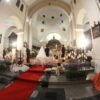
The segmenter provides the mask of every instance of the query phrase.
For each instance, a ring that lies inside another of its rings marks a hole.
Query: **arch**
[[[92,50],[92,37],[90,25],[89,18],[86,16],[84,16],[83,21],[83,23],[84,35],[87,40],[87,45],[86,49],[88,50]]]
[[[31,29],[33,31],[32,33],[32,37],[34,33],[35,34],[34,36],[35,37],[33,38],[38,37],[37,39],[41,41],[44,39],[46,41],[47,41],[47,37],[50,32],[50,34],[52,33],[56,33],[60,35],[61,36],[67,37],[65,38],[68,39],[68,35],[71,35],[69,34],[68,34],[70,30],[69,29],[70,22],[69,21],[69,17],[66,11],[60,7],[59,7],[52,5],[51,6],[47,5],[48,6],[43,7],[36,12],[34,14],[31,20],[32,21],[34,22],[30,24],[33,26]],[[34,32],[34,28],[36,30],[37,28],[37,34],[35,33],[36,31]],[[41,29],[44,29],[44,32],[41,33]],[[63,19],[64,21],[64,22],[62,25],[61,22]],[[43,25],[42,22],[43,21],[45,20],[45,22]],[[63,41],[63,39],[62,39],[63,37],[61,37],[61,41]],[[54,17],[54,19],[51,18]],[[43,33],[44,35],[41,34]],[[40,23],[41,21],[41,25]],[[45,18],[44,17],[45,15]],[[39,27],[36,27],[37,26]]]
[[[12,32],[16,33],[18,29],[17,28],[16,26],[10,26],[6,31],[5,37],[9,37],[10,36]]]
[[[23,27],[21,20],[17,17],[15,16],[10,16],[9,18],[15,22],[15,26],[19,29],[22,29]]]
[[[77,33],[76,31],[77,36],[76,43],[77,43],[77,47],[80,48],[85,48],[86,45],[85,40],[86,40],[84,36],[83,23],[84,18],[86,15],[86,11],[84,8],[80,9],[76,17],[76,26],[77,24],[76,29]],[[84,40],[84,41],[83,42],[83,40]]]
[[[64,1],[61,1],[61,0],[41,0],[36,2],[36,3],[32,4],[32,6],[29,8],[28,17],[29,17],[30,21],[29,21],[29,26],[32,25],[33,23],[32,23],[32,19],[34,21],[34,24],[36,20],[38,17],[35,15],[37,12],[40,11],[42,8],[45,8],[49,6],[54,6],[54,7],[62,9],[66,13],[66,15],[68,18],[69,19],[69,15],[70,15],[71,9],[70,5],[68,3],[65,3]],[[46,39],[44,39],[44,36],[41,34],[41,29],[43,29],[45,27],[45,24],[43,24],[44,26],[42,27],[42,25],[40,27],[38,26],[38,29],[33,27],[32,28],[30,28],[30,38],[32,38],[33,35],[32,34],[35,34],[34,36],[34,39],[36,39],[39,42],[39,45],[42,40],[44,40],[44,43],[48,42],[46,41]],[[46,32],[48,30],[48,28],[50,29],[50,32],[49,33],[54,33],[55,31],[56,33],[62,33],[63,32],[63,34],[65,34],[65,32],[67,33],[67,31],[69,31],[69,29],[68,30],[66,29],[66,31],[63,31],[63,28],[65,28],[64,26],[65,26],[65,21],[64,22],[63,25],[61,23],[62,27],[57,29],[56,28],[52,29],[52,24],[55,22],[52,22],[49,24],[49,27],[47,27],[45,28],[44,32],[42,32],[42,33],[44,33],[45,36],[45,38],[47,37],[47,34],[48,32]],[[30,39],[31,41],[29,43],[31,48],[31,44],[33,44],[31,43],[32,42],[32,39]],[[34,28],[34,30],[36,30],[36,31],[32,32],[32,29]],[[68,23],[70,25],[71,22],[69,22],[69,20],[68,20]],[[36,17],[34,17],[34,19],[33,19],[33,16],[36,16]],[[39,34],[36,34],[37,31]],[[66,28],[69,28],[66,26]],[[37,30],[39,30],[39,32]],[[59,32],[59,30],[61,31]],[[68,34],[66,36],[67,37]],[[42,38],[41,40],[40,38]],[[36,25],[33,25],[36,26]],[[60,26],[58,25],[58,26]],[[51,17],[50,18],[51,18]],[[46,18],[45,19],[46,19]],[[66,22],[67,22],[67,21]],[[55,26],[56,27],[56,26]],[[35,32],[35,33],[34,32]],[[40,33],[39,32],[40,32]],[[70,33],[71,33],[71,32]],[[41,35],[40,34],[41,34]],[[37,36],[36,36],[37,35]],[[43,37],[42,36],[43,36]],[[38,37],[38,38],[37,38]],[[40,40],[40,41],[39,41]]]
[[[4,39],[3,40],[3,44],[4,48],[8,48],[9,46],[9,38],[8,37],[14,32],[17,36],[19,32],[22,32],[22,28],[23,28],[22,24],[19,18],[15,16],[9,16],[9,18],[3,21],[7,21],[7,23],[8,25],[4,27],[6,27],[5,33],[3,37]],[[6,25],[6,23],[4,24]]]
[[[81,10],[80,8],[78,15],[77,14],[76,24],[82,25],[83,23],[83,19],[85,15],[86,17],[86,11],[83,7]]]
[[[84,16],[83,21],[83,27],[84,31],[86,31],[90,29],[90,25],[89,18],[86,16]]]
[[[21,22],[18,17],[14,16],[10,16],[7,20],[9,23],[9,24],[5,32],[5,37],[7,37],[13,32],[15,32],[17,35],[17,33],[22,31],[23,27]]]
[[[17,33],[17,27],[15,26],[10,26],[6,31],[6,33],[4,35],[4,39],[3,44],[4,48],[8,48],[9,46],[9,36],[14,32],[17,36],[16,31]]]
[[[66,17],[68,17],[69,18],[69,16],[68,13],[65,10],[58,6],[52,5],[51,6],[47,5],[39,9],[38,9],[38,11],[34,12],[34,16],[36,13],[42,13],[42,11],[48,11],[49,9],[53,9],[51,10],[51,13],[53,12],[52,10],[58,10],[62,12],[59,16],[61,17],[62,16],[62,13],[67,16]],[[45,15],[43,15],[44,18],[46,18],[46,16]],[[49,12],[48,12],[49,15]],[[46,12],[47,13],[47,12]],[[70,13],[71,14],[71,13]],[[57,14],[56,14],[57,15]],[[45,16],[45,17],[44,16]],[[52,16],[53,17],[53,16]],[[53,18],[52,19],[53,19]]]
[[[71,11],[71,10],[70,6],[66,3],[62,1],[58,0],[57,1],[55,0],[43,0],[39,2],[34,5],[30,8],[29,12],[28,16],[29,14],[29,17],[33,17],[32,16],[35,12],[43,7],[50,5],[49,6],[52,4],[52,5],[60,7],[65,10],[68,14],[69,15]]]

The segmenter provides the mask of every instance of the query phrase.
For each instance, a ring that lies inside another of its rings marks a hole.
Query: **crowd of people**
[[[66,49],[64,45],[63,45],[60,47],[56,47],[53,49],[49,48],[46,44],[46,46],[44,49],[43,45],[38,52],[36,57],[34,59],[30,58],[31,53],[30,52],[30,48],[29,50],[28,46],[24,47],[24,51],[23,52],[19,51],[19,54],[17,50],[16,49],[16,54],[14,55],[16,55],[15,59],[12,60],[12,53],[11,49],[4,49],[3,52],[3,59],[6,60],[13,62],[11,63],[15,62],[14,63],[13,65],[18,67],[18,68],[13,67],[14,72],[15,71],[20,69],[19,68],[19,66],[23,66],[26,68],[24,69],[28,69],[23,65],[26,64],[43,64],[41,65],[46,64],[50,64],[67,63],[67,61],[74,61],[72,60],[76,61],[76,60],[80,62],[85,62],[86,60],[90,62],[91,62],[92,58],[91,56],[88,56],[84,50],[78,50],[70,49]]]
[[[15,49],[15,52],[13,54],[13,49],[9,48],[6,49],[5,47],[3,50],[3,59],[11,62],[17,61],[16,62],[20,60],[24,60],[24,62],[29,63],[30,63],[30,49],[27,47],[25,47],[25,51],[23,51]],[[13,56],[14,56],[14,57],[13,58]]]
[[[46,58],[47,59],[50,61],[51,59],[55,59],[55,62],[58,58],[59,60],[62,59],[66,60],[66,59],[71,61],[72,60],[76,60],[82,62],[88,61],[91,62],[92,58],[92,56],[87,54],[90,54],[87,52],[86,54],[86,51],[79,49],[74,49],[76,50],[72,49],[66,49],[64,45],[61,46],[63,47],[58,48],[60,47],[56,47],[53,49],[50,48],[46,45],[45,49],[43,46],[42,48],[41,46],[40,51],[38,51],[36,59],[37,57],[38,59],[38,60],[42,58],[43,58],[42,60]],[[24,46],[24,51],[21,52],[20,50],[19,53],[16,49],[15,59],[13,59],[14,60],[18,61],[16,60],[20,59],[18,60],[24,60],[24,63],[30,63],[30,54],[31,56],[30,49],[27,47],[29,46],[25,47]],[[7,60],[12,61],[12,54],[12,50],[10,49],[4,49],[3,52],[3,59]]]
[[[13,72],[24,72],[28,70],[30,68],[25,64],[30,63],[30,49],[27,47],[29,46],[25,47],[25,51],[17,50],[15,47],[14,49],[8,48],[4,48],[3,51],[2,57],[0,57],[1,62],[2,61],[6,61],[11,62],[10,71]]]
[[[63,44],[61,48],[55,48],[53,51],[52,49],[53,53],[52,51],[52,56],[56,59],[63,59],[71,61],[76,60],[80,62],[87,62],[85,61],[90,62],[91,62],[92,58],[92,55],[89,53],[92,52],[88,50],[88,51],[83,50],[85,49],[66,49],[64,45]],[[51,56],[50,55],[50,51],[51,51],[49,47],[46,46],[45,51],[47,57]]]

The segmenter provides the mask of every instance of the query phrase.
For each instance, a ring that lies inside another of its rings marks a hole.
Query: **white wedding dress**
[[[39,51],[37,56],[36,57],[36,62],[39,62],[37,63],[42,65],[47,63],[47,57],[45,53],[45,51],[43,47],[44,46],[42,46]]]

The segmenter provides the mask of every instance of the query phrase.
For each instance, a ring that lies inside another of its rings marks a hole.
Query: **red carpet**
[[[19,80],[21,81],[18,80],[17,81],[8,87],[1,91],[0,92],[0,100],[29,100],[29,97],[31,94],[36,88],[38,84],[38,83],[33,82],[35,83],[31,82],[23,81]]]
[[[44,72],[45,68],[46,67],[42,67],[38,66],[37,67],[33,67],[29,69],[29,71],[40,72]]]
[[[18,75],[18,79],[29,81],[37,81],[35,82],[39,81],[40,77],[44,74],[42,73],[38,73],[28,72],[23,74],[19,76]]]
[[[12,84],[1,91],[0,92],[0,100],[29,100],[29,98],[33,91],[35,90],[39,83],[39,80],[43,74],[44,73],[39,72],[41,73],[37,72],[35,73],[31,72],[27,72],[19,76],[17,81]],[[40,67],[39,69],[41,69]]]
[[[96,90],[100,91],[100,73],[96,73],[96,74],[92,79],[94,86]]]

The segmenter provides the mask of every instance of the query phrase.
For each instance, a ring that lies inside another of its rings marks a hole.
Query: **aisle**
[[[41,77],[44,73],[44,69],[46,68],[43,68],[40,66],[37,67],[37,66],[30,68],[30,70],[24,73],[19,76],[18,77],[17,81],[12,84],[6,88],[1,91],[0,92],[0,100],[29,100],[29,97],[32,93],[37,87],[39,85],[39,81]],[[33,69],[35,70],[32,70]]]

